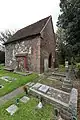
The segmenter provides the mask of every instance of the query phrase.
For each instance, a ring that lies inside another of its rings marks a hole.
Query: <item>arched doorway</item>
[[[50,54],[49,57],[49,62],[48,67],[51,68],[51,65],[52,61],[51,63],[52,59],[52,54]]]

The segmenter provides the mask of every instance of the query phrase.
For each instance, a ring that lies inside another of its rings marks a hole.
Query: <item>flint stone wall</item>
[[[9,66],[14,69],[16,69],[17,63],[16,64],[16,59],[15,55],[18,54],[22,53],[23,52],[28,53],[27,58],[28,62],[26,63],[28,63],[28,67],[30,71],[34,71],[39,73],[43,73],[44,71],[44,59],[47,58],[49,63],[49,57],[51,54],[51,60],[50,65],[51,63],[51,68],[54,68],[55,58],[55,36],[54,32],[51,17],[49,20],[42,31],[41,30],[41,35],[39,36],[34,37],[36,38],[27,39],[29,40],[24,39],[24,40],[20,42],[21,41],[15,42],[17,43],[12,42],[12,43],[6,45],[5,58],[5,65],[6,67]],[[30,53],[31,50],[31,55]]]
[[[19,41],[15,43],[11,43],[6,45],[5,56],[5,65],[6,67],[10,67],[14,69],[16,69],[17,66],[16,57],[15,58],[16,54],[25,53],[27,53],[27,61],[29,70],[32,71],[40,72],[40,37],[36,37],[33,39],[28,40],[24,39],[26,40],[19,42],[21,41]]]

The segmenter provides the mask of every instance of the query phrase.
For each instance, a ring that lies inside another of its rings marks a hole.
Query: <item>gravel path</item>
[[[23,87],[23,86],[20,87],[7,94],[1,97],[0,98],[0,105],[2,105],[6,103],[8,101],[15,97],[19,94],[23,93],[24,92]],[[45,77],[43,75],[41,76],[40,77],[35,79],[35,81],[39,81],[37,80],[42,79]]]
[[[20,87],[15,90],[1,97],[0,98],[0,105],[2,105],[11,99],[15,97],[19,94],[20,94],[24,92],[22,87]]]

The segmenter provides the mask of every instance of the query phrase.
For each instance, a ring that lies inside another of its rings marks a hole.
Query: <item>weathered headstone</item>
[[[12,105],[6,109],[9,114],[10,112],[10,115],[13,115],[18,109],[18,107],[14,104]]]
[[[38,90],[44,93],[46,93],[48,91],[49,87],[50,86],[44,85],[42,85]]]
[[[76,118],[77,118],[77,100],[78,94],[77,89],[73,88],[71,91],[69,104],[69,109],[72,114],[73,117]]]
[[[26,96],[23,96],[20,100],[21,102],[26,103],[30,100],[30,98]]]
[[[71,91],[72,87],[71,78],[70,72],[68,64],[68,61],[65,61],[65,66],[66,78],[65,77],[62,85],[62,87],[63,89],[68,92]]]

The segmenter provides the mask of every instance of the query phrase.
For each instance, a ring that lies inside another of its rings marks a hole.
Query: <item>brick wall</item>
[[[40,64],[41,68],[40,67],[41,71],[42,73],[44,70],[44,58],[48,58],[49,61],[49,56],[51,53],[51,68],[54,68],[54,64],[55,54],[55,36],[52,24],[52,20],[50,17],[50,21],[49,19],[48,23],[44,29],[41,34],[41,52],[40,50],[41,54],[41,60]]]

